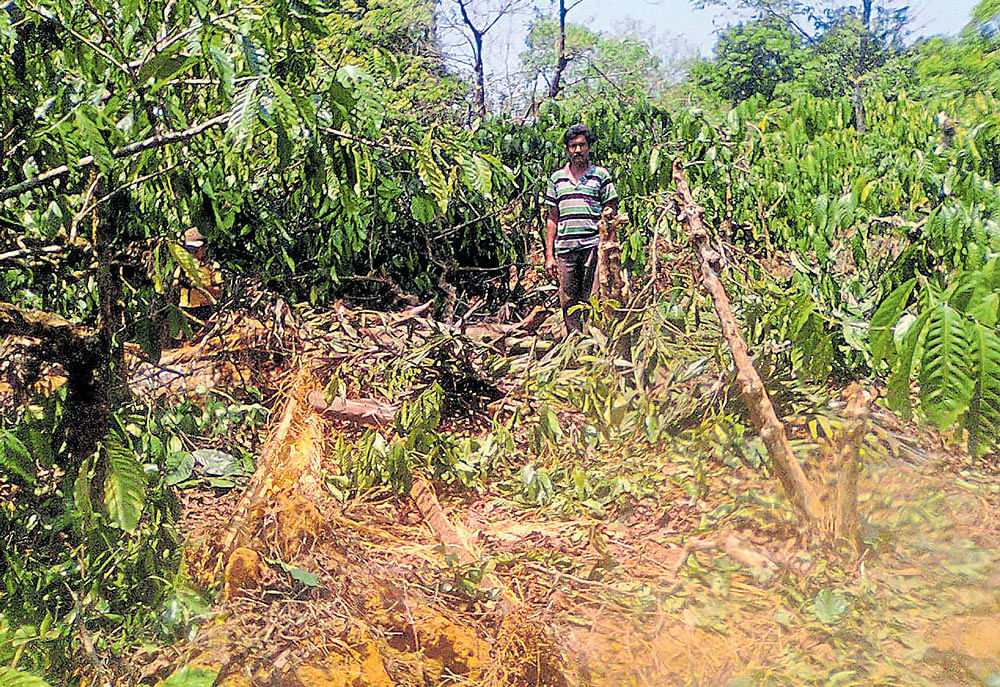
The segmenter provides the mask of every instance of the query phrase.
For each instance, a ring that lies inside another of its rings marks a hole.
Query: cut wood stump
[[[203,558],[188,563],[193,578],[200,583],[214,583],[222,574],[225,602],[238,604],[260,593],[264,558],[276,558],[291,565],[314,558],[317,550],[345,577],[337,582],[367,601],[359,605],[355,599],[349,607],[363,610],[352,621],[354,635],[370,645],[367,660],[387,675],[398,660],[439,663],[441,668],[488,687],[569,686],[564,655],[546,623],[494,573],[484,574],[481,583],[483,590],[498,590],[497,631],[492,646],[447,608],[437,608],[419,594],[408,593],[368,568],[361,549],[345,549],[335,534],[343,519],[339,505],[325,493],[322,460],[334,430],[333,419],[364,425],[383,424],[392,428],[395,411],[367,398],[327,402],[308,366],[303,364],[296,380],[289,386],[250,483],[238,505],[228,529],[202,546]],[[476,566],[482,559],[446,515],[429,480],[414,475],[410,497],[446,555],[463,567]],[[333,669],[315,665],[302,668],[317,677],[335,673],[350,674],[361,667],[353,663]],[[379,632],[394,638],[386,643],[374,643]],[[207,575],[195,575],[198,562]]]
[[[871,395],[859,383],[854,382],[844,391],[848,399],[846,410],[846,422],[839,437],[837,447],[837,456],[838,476],[836,486],[836,498],[833,529],[834,535],[849,542],[856,550],[860,550],[860,519],[857,507],[858,480],[860,468],[860,451],[869,426]]]
[[[617,233],[620,227],[629,222],[626,214],[614,214],[611,208],[605,208],[598,223],[598,227],[600,239],[598,250],[598,263],[597,270],[590,295],[604,301],[612,300],[621,304],[626,296],[625,289],[627,285],[622,273],[620,245],[617,240]]]

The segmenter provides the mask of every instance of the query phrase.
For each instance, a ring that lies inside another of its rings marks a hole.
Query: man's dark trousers
[[[581,308],[570,312],[573,307],[589,300],[597,267],[598,246],[593,247],[573,249],[564,253],[557,254],[556,259],[558,272],[560,301],[568,334],[574,332],[582,332]]]

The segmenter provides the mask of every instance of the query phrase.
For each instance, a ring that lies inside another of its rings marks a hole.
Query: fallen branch
[[[353,399],[337,398],[327,401],[322,392],[313,390],[308,396],[308,401],[315,411],[327,417],[338,420],[378,427],[392,427],[395,421],[396,407],[386,406],[373,399]]]
[[[710,246],[708,235],[702,221],[703,209],[695,203],[685,177],[681,160],[677,158],[673,165],[673,176],[680,198],[678,205],[678,218],[688,229],[692,245],[700,259],[702,277],[706,289],[710,294],[737,369],[737,377],[744,402],[750,411],[751,419],[766,447],[774,470],[796,507],[811,520],[818,523],[824,518],[824,508],[793,452],[783,425],[777,416],[761,379],[750,360],[745,341],[740,332],[732,307],[717,273],[722,256]]]
[[[424,520],[428,525],[443,548],[446,556],[454,556],[462,567],[475,565],[479,560],[472,552],[464,539],[444,513],[433,487],[429,481],[420,477],[415,477],[409,494]],[[499,590],[502,601],[500,609],[502,614],[507,614],[524,605],[503,582],[492,573],[485,573],[481,582],[484,587]]]
[[[691,554],[701,551],[717,550],[721,551],[738,563],[751,570],[761,570],[776,573],[780,567],[771,559],[762,553],[751,548],[734,533],[730,532],[723,540],[709,539],[696,539],[688,541],[681,550],[681,554],[672,571],[674,579],[678,579]]]

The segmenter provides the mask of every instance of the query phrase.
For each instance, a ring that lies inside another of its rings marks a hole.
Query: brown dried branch
[[[377,427],[392,427],[395,421],[396,408],[385,405],[373,399],[353,399],[337,398],[327,401],[322,392],[313,390],[308,396],[309,403],[316,412],[333,419]]]
[[[688,229],[692,245],[701,262],[701,273],[706,290],[710,293],[737,370],[737,377],[743,399],[750,412],[751,419],[766,447],[776,474],[797,508],[813,522],[821,522],[824,515],[823,505],[794,455],[783,424],[779,420],[761,379],[752,363],[729,300],[717,273],[722,256],[712,248],[702,221],[703,209],[695,203],[685,177],[681,159],[676,159],[673,165],[673,176],[680,198],[678,206],[680,220]]]

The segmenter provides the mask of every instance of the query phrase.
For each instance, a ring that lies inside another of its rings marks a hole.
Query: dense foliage
[[[900,51],[898,14],[877,15],[861,27],[854,13],[823,14],[810,41],[776,18],[750,21],[723,34],[713,60],[698,67],[681,103],[660,95],[660,66],[645,45],[569,27],[577,53],[563,97],[543,103],[531,119],[499,118],[468,122],[463,85],[445,71],[435,48],[432,6],[392,1],[242,5],[179,0],[156,12],[134,0],[15,0],[0,11],[0,237],[0,301],[53,313],[103,334],[104,367],[118,371],[125,343],[135,343],[153,360],[187,323],[177,304],[176,276],[199,277],[180,241],[186,228],[199,228],[227,277],[229,303],[260,286],[321,306],[341,296],[376,305],[435,297],[440,318],[449,319],[478,297],[492,306],[525,296],[519,279],[538,240],[539,200],[548,173],[563,162],[562,131],[582,119],[598,134],[594,160],[610,168],[632,222],[622,239],[623,260],[641,284],[655,238],[680,246],[670,198],[670,162],[680,155],[730,268],[725,272],[758,364],[768,377],[825,383],[861,378],[887,382],[889,405],[908,411],[914,399],[925,416],[946,431],[966,427],[973,452],[995,451],[1000,413],[1000,198],[1000,106],[996,97],[998,45],[988,29]],[[66,389],[36,394],[0,420],[0,537],[0,664],[55,676],[67,674],[79,659],[79,625],[97,634],[103,652],[142,632],[182,635],[195,603],[179,581],[173,484],[198,477],[193,438],[226,436],[231,478],[245,474],[254,446],[245,433],[266,415],[253,395],[168,410],[134,401],[118,386],[108,396],[109,421],[93,452],[74,453],[67,444]],[[486,477],[481,446],[444,436],[413,405],[407,440],[343,457],[366,470],[343,489],[401,481],[415,462],[467,486]],[[661,421],[638,366],[615,363],[583,383],[539,383],[544,392],[594,416],[595,432],[605,438],[625,432],[660,437]],[[634,350],[663,361],[662,337],[703,327],[704,306],[687,274],[676,274]],[[552,23],[540,19],[532,27],[524,62],[543,72],[552,66]],[[538,450],[559,432],[543,410]],[[522,475],[537,501],[548,475]],[[606,64],[631,66],[626,80],[604,72]],[[605,340],[596,359],[607,359],[619,345]],[[689,107],[722,98],[734,107]],[[991,15],[985,2],[978,15],[988,28]]]

